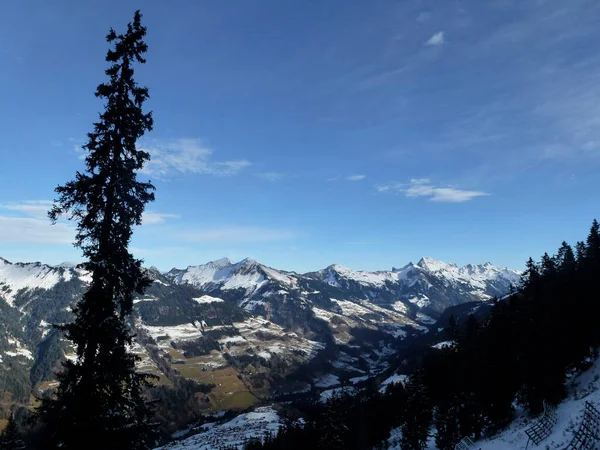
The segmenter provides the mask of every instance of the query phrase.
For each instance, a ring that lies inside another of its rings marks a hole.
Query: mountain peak
[[[449,266],[454,266],[456,265],[446,263],[435,259],[430,257],[424,256],[419,261],[416,265],[423,269],[435,271],[441,270]]]
[[[260,266],[261,264],[257,261],[251,258],[247,257],[242,260],[235,265],[246,268],[254,268]]]
[[[233,264],[227,257],[222,258],[209,262],[206,264],[212,267],[225,267]]]
[[[330,264],[326,269],[332,270],[338,272],[346,272],[350,270],[350,269],[342,265],[338,264]]]

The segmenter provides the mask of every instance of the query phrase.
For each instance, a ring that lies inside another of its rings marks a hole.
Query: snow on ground
[[[394,272],[388,272],[384,271],[380,272],[370,272],[353,270],[340,265],[335,264],[324,270],[332,269],[330,270],[335,273],[340,277],[351,280],[364,285],[383,286],[386,281],[394,282],[398,280],[398,275]],[[335,286],[337,282],[331,271],[326,281]]]
[[[600,409],[600,360],[597,360],[589,370],[574,378],[569,384],[569,397],[557,407],[557,423],[553,429],[553,433],[536,448],[547,449],[555,449],[564,447],[568,444],[581,424],[585,402],[589,401]],[[536,421],[523,416],[516,420],[504,431],[494,438],[476,442],[476,447],[485,450],[500,450],[516,448],[525,448],[527,440],[524,430]]]
[[[553,429],[553,433],[537,446],[530,443],[528,448],[549,450],[560,449],[568,445],[581,424],[585,402],[590,401],[600,410],[600,358],[589,370],[574,378],[568,385],[569,397],[557,407],[557,422]],[[493,437],[476,441],[474,449],[491,450],[524,449],[527,444],[527,437],[524,431],[530,426],[535,423],[535,419],[529,417],[520,410],[516,415],[517,417],[508,428]],[[400,450],[397,440],[400,434],[397,428],[394,435],[387,441],[393,444],[388,448],[392,450]],[[427,450],[433,450],[437,448],[432,437],[428,443]]]
[[[365,381],[370,378],[369,377],[368,375],[364,375],[366,376],[362,376],[350,378],[350,383],[355,384],[359,383],[360,382]]]
[[[215,450],[220,448],[233,446],[239,449],[243,449],[245,443],[254,438],[264,439],[268,433],[275,435],[279,430],[281,421],[276,411],[270,407],[260,407],[251,412],[240,415],[228,422],[216,425],[213,423],[199,427],[203,431],[198,434],[181,441],[172,443],[160,448],[160,450]]]
[[[157,297],[145,297],[143,298],[138,298],[133,300],[133,303],[136,304],[142,302],[151,302],[159,300]]]
[[[153,326],[145,325],[143,326],[156,341],[158,337],[169,336],[169,340],[185,340],[196,339],[202,336],[202,331],[192,324],[190,323],[173,326]]]
[[[379,391],[383,393],[384,393],[388,385],[398,383],[406,383],[408,376],[403,374],[395,374],[389,377],[381,383]]]
[[[18,348],[13,351],[6,351],[5,354],[7,356],[13,356],[11,357],[19,356],[23,356],[27,358],[32,360],[34,359],[32,353],[28,349],[24,348]]]
[[[274,353],[282,356],[290,363],[304,361],[316,355],[318,351],[324,348],[324,344],[301,337],[294,332],[290,332],[262,317],[257,316],[249,318],[243,322],[234,322],[233,326],[239,334],[219,339],[222,344],[230,343],[235,344],[226,351],[233,356],[246,355],[250,348],[259,356],[266,359],[270,359]]]
[[[416,321],[424,324],[431,325],[437,322],[436,321],[436,320],[425,314],[418,312],[416,316]]]
[[[187,283],[201,287],[210,283],[218,283],[224,281],[231,273],[235,268],[233,263],[228,258],[223,258],[223,259],[212,261],[206,264],[197,266],[190,266],[185,270],[180,272],[175,278],[177,283]]]
[[[67,281],[71,279],[71,274],[69,269],[59,268],[38,263],[12,263],[0,258],[0,292],[7,302],[12,306],[16,294],[22,289],[50,289],[61,281]],[[8,290],[2,288],[7,286]]]
[[[243,336],[237,335],[233,336],[229,336],[219,339],[218,342],[222,344],[233,343],[244,343],[247,341],[246,340]]]
[[[336,375],[332,374],[327,374],[325,375],[320,377],[313,380],[314,381],[314,385],[319,388],[326,388],[336,386],[340,384],[340,380],[339,379]]]
[[[447,341],[443,341],[438,343],[434,345],[432,345],[432,348],[441,349],[445,347],[450,347],[455,342],[451,340]]]
[[[417,307],[422,308],[429,306],[431,303],[428,297],[424,295],[421,295],[417,297],[412,297],[408,299],[409,302],[415,304]]]
[[[49,332],[52,328],[52,325],[42,319],[40,322],[39,327],[42,331],[42,338],[44,338]]]
[[[358,316],[365,315],[371,313],[370,309],[353,302],[349,301],[333,299],[334,298],[330,299],[341,307],[344,316]]]
[[[229,277],[223,285],[222,288],[227,290],[240,289],[249,289],[258,290],[266,281],[265,277],[261,273],[257,272],[252,272],[248,274],[236,273]]]
[[[295,279],[282,272],[278,271],[274,269],[263,266],[263,270],[267,275],[269,277],[283,284],[291,286],[295,286],[297,284]]]
[[[405,314],[406,313],[408,309],[404,303],[400,301],[396,301],[398,302],[394,302],[391,306],[397,312]]]
[[[8,335],[7,342],[15,348],[11,348],[13,349],[4,352],[5,356],[9,356],[13,357],[20,356],[24,356],[25,358],[33,360],[33,356],[32,352],[22,345],[20,341]]]
[[[191,299],[199,303],[209,303],[224,302],[224,300],[216,297],[213,297],[208,295],[204,295],[200,297],[193,298]]]
[[[487,282],[494,280],[502,279],[507,280],[515,284],[519,283],[520,275],[517,271],[510,270],[506,268],[493,266],[490,262],[480,265],[469,264],[463,267],[459,267],[454,264],[449,264],[426,257],[423,257],[416,266],[431,272],[440,275],[448,280],[462,282],[481,289],[485,289]]]
[[[320,394],[320,401],[324,403],[333,398],[340,395],[344,394],[355,395],[357,391],[355,387],[349,386],[343,386],[345,387],[340,387],[323,391]]]

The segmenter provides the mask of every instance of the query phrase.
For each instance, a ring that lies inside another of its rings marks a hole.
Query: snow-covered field
[[[213,450],[224,447],[234,446],[239,449],[243,449],[245,444],[252,439],[263,439],[269,433],[274,435],[278,432],[281,421],[279,416],[275,410],[270,407],[260,407],[251,412],[240,415],[228,422],[216,425],[213,423],[207,424],[200,427],[200,433],[183,440],[169,444],[159,449],[162,450]]]

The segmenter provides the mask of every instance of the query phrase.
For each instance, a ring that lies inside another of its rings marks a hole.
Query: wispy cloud
[[[49,210],[52,208],[53,202],[49,200],[30,200],[14,203],[0,204],[0,209],[3,210],[14,211],[29,216],[37,218],[46,218]]]
[[[202,243],[215,243],[232,244],[249,243],[272,242],[288,240],[293,238],[297,235],[289,230],[258,227],[223,227],[221,228],[210,228],[202,229],[186,232],[182,232],[179,236],[183,241]]]
[[[163,223],[168,219],[177,219],[181,217],[176,214],[164,213],[160,213],[153,211],[147,211],[143,213],[142,220],[142,225],[149,225]]]
[[[348,176],[347,175],[346,180],[351,181],[360,181],[365,179],[367,177],[364,175],[360,174],[356,174],[354,175]]]
[[[48,200],[34,200],[0,205],[0,242],[5,243],[32,244],[41,244],[52,245],[73,243],[75,234],[75,228],[73,224],[65,221],[60,221],[53,226],[47,216],[47,212],[52,207],[52,202]]]
[[[221,176],[229,176],[237,174],[243,169],[251,165],[250,161],[244,160],[214,161],[212,158],[214,151],[211,149],[202,145],[198,139],[180,139],[169,143],[145,146],[143,148],[151,154],[151,160],[141,172],[153,176],[161,178],[167,178],[175,175],[186,174],[207,174]]]
[[[465,190],[450,186],[446,187],[435,186],[429,179],[424,178],[422,179],[411,179],[409,183],[394,183],[386,185],[375,186],[378,192],[387,193],[402,193],[411,198],[424,197],[431,201],[455,203],[460,203],[468,201],[478,197],[490,195],[481,191]]]
[[[280,181],[286,178],[286,174],[285,174],[278,172],[262,172],[260,173],[255,173],[254,175],[260,178],[271,182],[275,182]]]
[[[0,204],[0,242],[7,243],[56,245],[73,243],[75,239],[75,223],[65,220],[59,220],[54,226],[46,215],[54,203],[49,200],[29,200],[18,202]],[[149,225],[162,223],[169,219],[180,218],[175,214],[163,213],[152,211],[146,211],[143,216],[142,221],[143,225]]]
[[[445,42],[445,36],[444,31],[440,31],[435,33],[426,41],[425,45],[428,46],[436,46],[443,45]]]

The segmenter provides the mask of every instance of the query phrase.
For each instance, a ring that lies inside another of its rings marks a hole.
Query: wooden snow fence
[[[525,430],[525,432],[528,438],[526,449],[531,441],[534,445],[538,445],[547,437],[552,433],[552,427],[557,423],[556,407],[548,402],[543,401],[544,410],[540,418],[530,427]]]
[[[586,401],[585,404],[584,414],[582,422],[579,428],[575,434],[572,440],[563,450],[593,450],[597,448],[596,446],[600,439],[600,411],[590,402]]]
[[[455,446],[455,450],[471,450],[473,449],[475,445],[469,436],[465,437]]]

